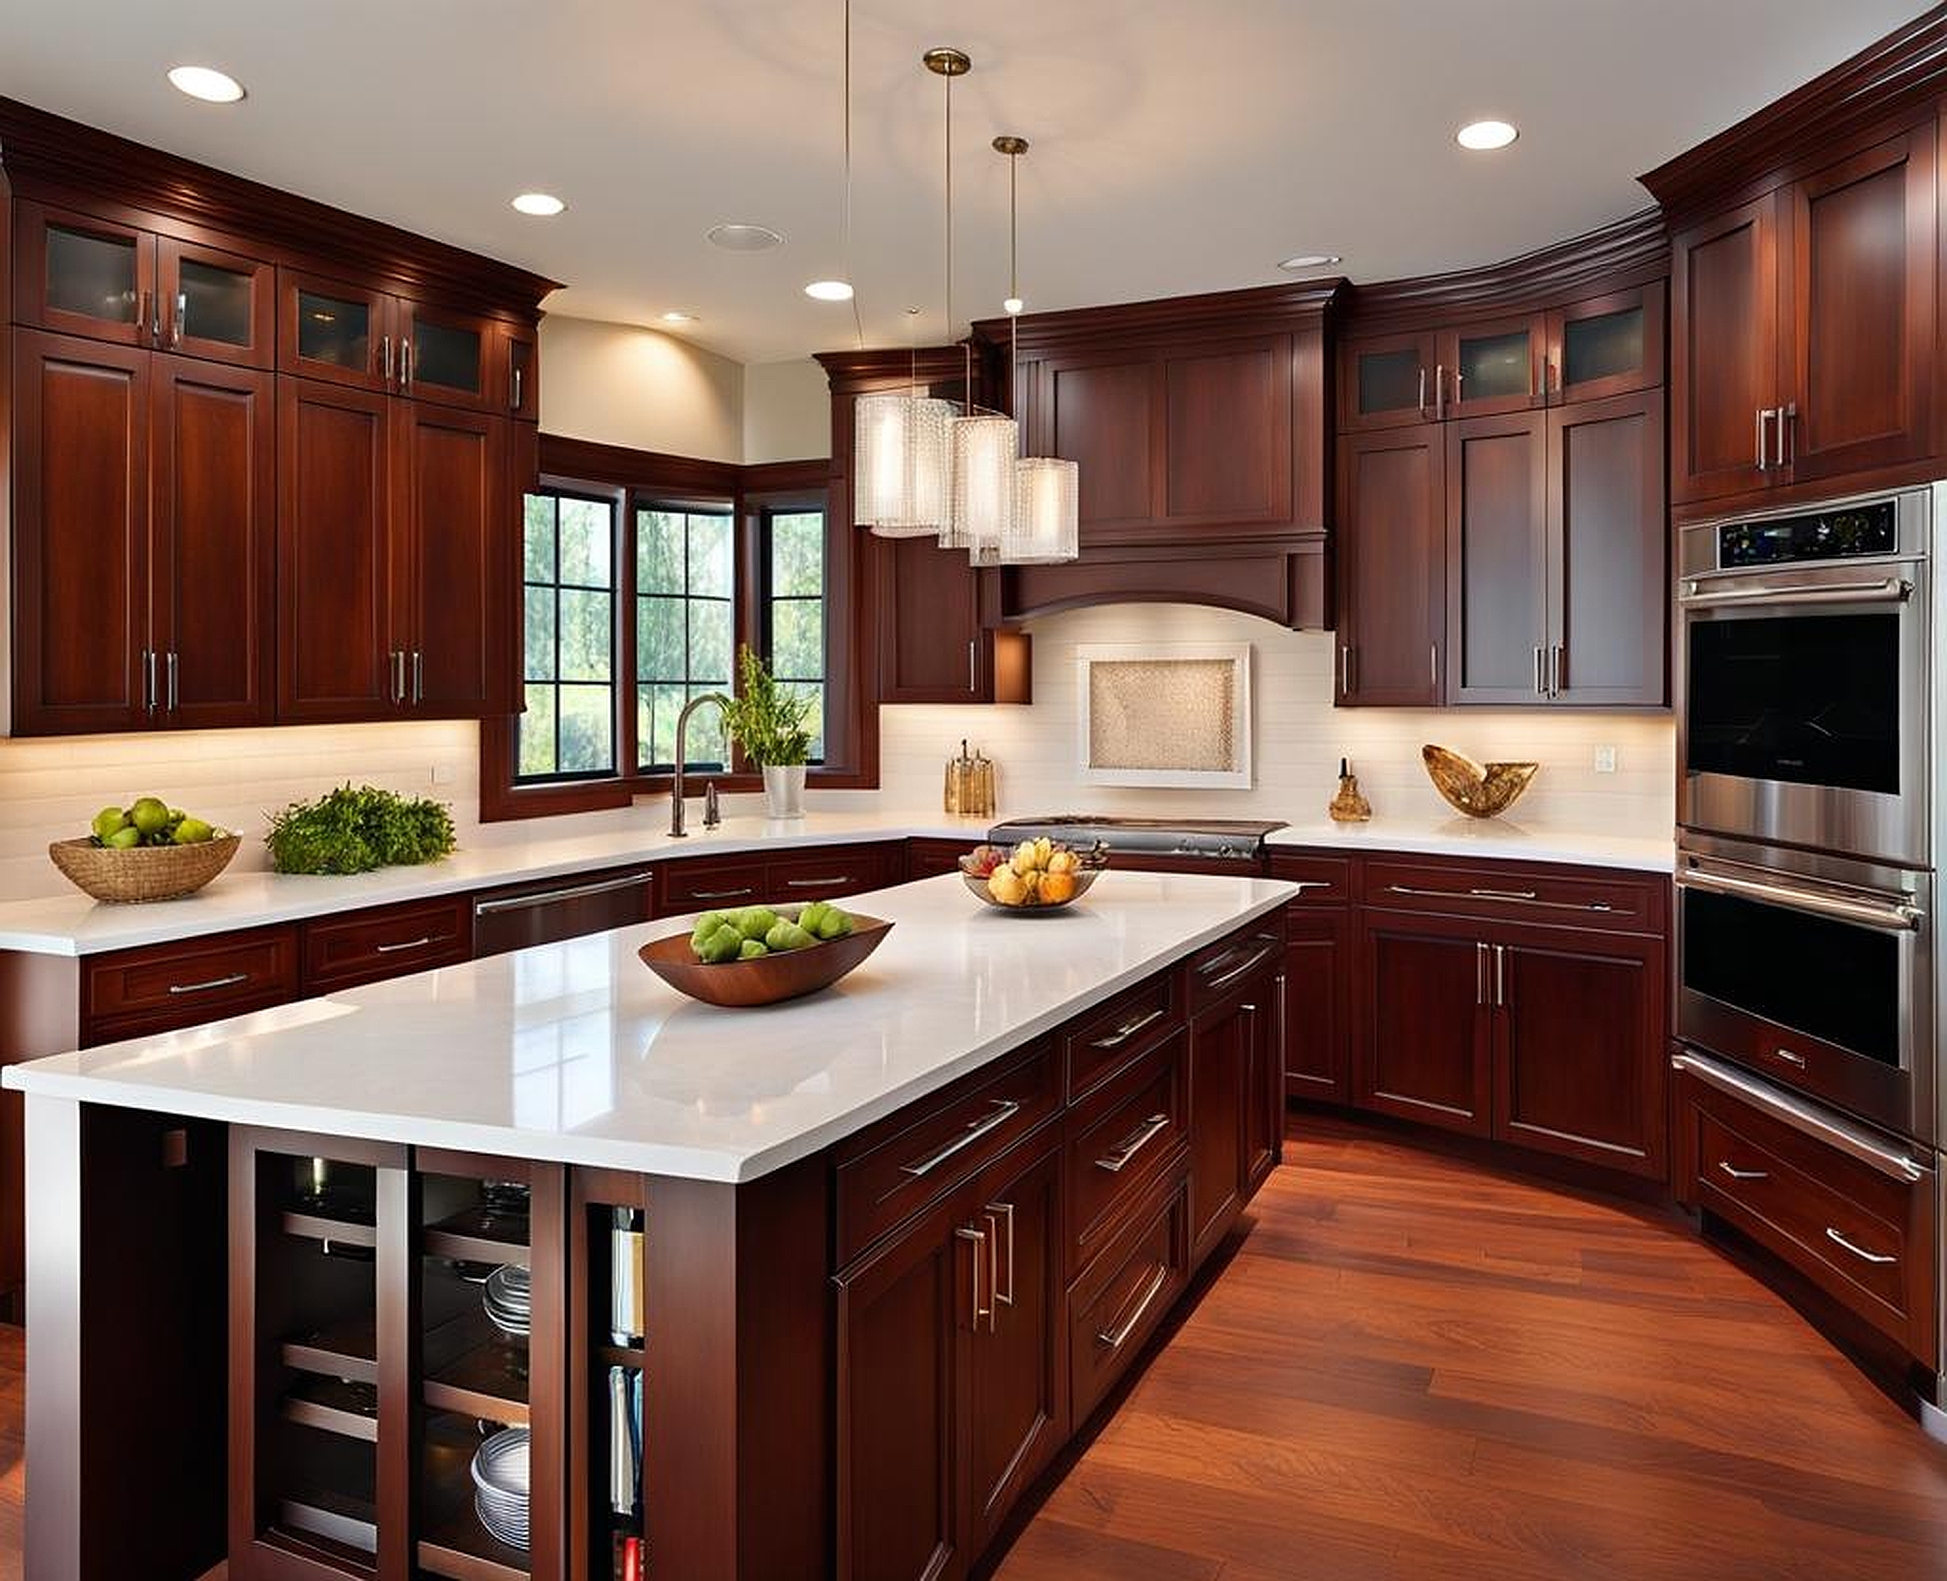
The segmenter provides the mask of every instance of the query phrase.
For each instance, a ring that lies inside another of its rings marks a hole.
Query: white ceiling
[[[942,335],[940,83],[917,64],[925,46],[962,46],[976,67],[955,89],[957,318],[993,315],[1006,288],[1006,166],[987,142],[1003,130],[1033,141],[1021,168],[1022,288],[1031,308],[1047,309],[1269,283],[1281,256],[1336,251],[1353,279],[1383,279],[1497,260],[1641,208],[1635,176],[1816,74],[1914,14],[1918,0],[1235,0],[1051,0],[976,8],[933,0],[854,0],[854,277],[867,343],[903,344],[907,304],[926,308],[925,337]],[[327,202],[515,262],[569,283],[551,311],[647,324],[672,307],[700,315],[686,334],[743,362],[780,360],[854,343],[851,309],[803,299],[803,282],[839,271],[841,0],[117,0],[7,0],[0,26],[0,92]],[[249,98],[233,108],[190,102],[163,81],[179,62],[219,65],[247,83]],[[754,220],[785,232],[784,247],[733,257],[705,243],[704,231],[722,220]],[[1467,155],[1451,141],[1457,124],[1491,114],[1520,124],[1522,139],[1504,153]],[[516,216],[507,198],[532,187],[559,193],[571,207],[553,221]]]

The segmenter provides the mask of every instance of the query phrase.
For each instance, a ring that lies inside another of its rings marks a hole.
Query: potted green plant
[[[762,768],[769,816],[775,819],[795,819],[804,816],[803,795],[812,736],[809,726],[815,698],[782,689],[763,661],[747,645],[740,647],[738,659],[740,680],[737,693],[723,710],[726,729],[749,759]]]

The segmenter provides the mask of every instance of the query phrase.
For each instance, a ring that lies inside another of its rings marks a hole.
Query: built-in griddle
[[[1068,814],[1014,819],[997,824],[988,832],[991,843],[1011,845],[1025,839],[1048,837],[1083,849],[1099,842],[1112,856],[1116,853],[1151,856],[1173,856],[1254,862],[1260,858],[1267,835],[1286,826],[1284,821],[1154,818]]]

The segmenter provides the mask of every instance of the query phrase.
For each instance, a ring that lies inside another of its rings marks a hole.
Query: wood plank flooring
[[[1020,1536],[997,1581],[1792,1581],[1908,1581],[1947,1573],[1947,1456],[1773,1295],[1669,1221],[1427,1153],[1387,1132],[1309,1118],[1295,1123],[1286,1167],[1263,1189],[1242,1248]],[[0,1581],[20,1581],[22,1362],[20,1331],[0,1326]]]
[[[1256,1228],[1100,1434],[1032,1520],[997,1573],[997,1581],[1688,1581],[1900,1581],[1947,1574],[1947,1449],[1931,1441],[1776,1297],[1662,1215],[1589,1199],[1423,1151],[1387,1132],[1308,1117],[1295,1122],[1286,1163],[1256,1200]]]

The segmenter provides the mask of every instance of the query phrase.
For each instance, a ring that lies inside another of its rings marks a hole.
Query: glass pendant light
[[[997,564],[1002,542],[1011,525],[1014,496],[1010,467],[1017,450],[1016,424],[1006,414],[978,411],[973,396],[971,338],[962,339],[965,362],[964,408],[948,424],[950,499],[948,515],[938,538],[942,548],[966,550],[976,564]],[[946,322],[950,337],[959,327],[953,311],[953,217],[951,96],[954,79],[971,71],[971,59],[961,50],[937,47],[921,57],[926,67],[944,80],[944,270]]]
[[[1079,554],[1078,465],[1071,460],[1020,456],[1011,462],[1012,509],[995,560],[1002,564],[1051,564],[1075,560]],[[1018,159],[1030,146],[1024,137],[1005,135],[994,138],[992,147],[1009,159],[1010,201],[1010,289],[1004,308],[1010,318],[1010,362],[1016,412],[1020,407],[1018,346],[1018,317],[1024,306],[1018,286],[1018,230],[1017,181]]]

